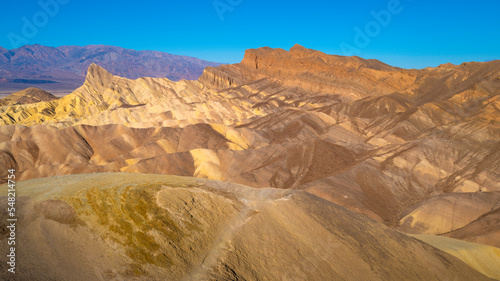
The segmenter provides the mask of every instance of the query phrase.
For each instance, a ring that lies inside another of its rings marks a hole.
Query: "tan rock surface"
[[[401,220],[417,207],[433,216],[430,221],[444,223],[425,227],[440,232],[452,231],[467,240],[496,245],[499,222],[492,214],[480,224],[478,219],[493,210],[482,207],[498,201],[496,193],[500,191],[500,61],[443,66],[418,70],[408,70],[392,67],[377,61],[351,57],[331,56],[295,45],[290,51],[266,48],[247,51],[242,63],[206,69],[199,81],[178,81],[155,78],[126,79],[114,76],[96,65],[90,66],[85,84],[68,96],[52,102],[0,107],[0,177],[5,180],[7,168],[16,166],[20,179],[26,179],[76,173],[107,172],[155,173],[202,177],[239,183],[254,187],[270,187],[304,190],[393,227],[398,227]],[[448,202],[460,201],[464,193],[482,193],[470,202],[471,213],[463,212],[463,217],[450,216],[450,212],[432,213],[433,200],[445,194]],[[460,221],[460,229],[452,226],[451,217]],[[480,232],[487,225],[489,235]]]
[[[445,236],[477,243],[486,244],[494,246],[500,249],[500,207],[490,212],[485,213],[475,220],[463,227],[445,234]]]
[[[26,104],[51,101],[57,99],[57,97],[43,90],[34,87],[30,87],[23,90],[19,91],[0,99],[0,107],[3,106],[19,105]]]
[[[445,194],[428,199],[413,207],[411,212],[400,220],[400,229],[407,232],[427,234],[442,234],[451,232],[460,229],[477,220],[483,215],[500,208],[500,192],[493,193],[465,193]]]
[[[500,280],[500,249],[495,247],[482,245],[439,236],[429,235],[415,234],[411,236],[427,243],[437,248],[457,257],[475,269],[488,276],[495,279]]]
[[[19,266],[15,280],[117,280],[383,280],[491,280],[457,258],[410,237],[397,232],[367,218],[305,192],[274,189],[255,189],[244,186],[216,181],[159,175],[107,173],[99,174],[74,175],[22,181],[18,183],[18,214],[20,218],[17,233],[18,245],[16,251]],[[0,246],[4,253],[6,235],[2,235]],[[6,232],[6,220],[3,216],[1,231]],[[1,279],[9,278],[7,271],[1,270]],[[1,207],[6,207],[6,199],[2,196]],[[1,186],[3,196],[7,186]],[[1,262],[3,270],[6,262]]]

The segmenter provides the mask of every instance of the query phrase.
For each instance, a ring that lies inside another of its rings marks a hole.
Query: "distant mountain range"
[[[197,80],[206,66],[217,66],[221,64],[202,60],[192,57],[182,56],[156,51],[139,51],[104,45],[74,46],[61,46],[56,48],[35,44],[37,45],[26,45],[16,49],[10,50],[0,47],[0,92],[6,93],[13,92],[32,86],[38,87],[48,91],[63,92],[71,92],[82,84],[85,79],[85,73],[90,64],[95,63],[109,70],[114,74],[131,79],[142,77],[165,77],[174,81],[185,79]]]

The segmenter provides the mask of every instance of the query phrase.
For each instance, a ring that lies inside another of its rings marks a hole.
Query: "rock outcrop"
[[[419,70],[395,68],[374,60],[328,55],[295,45],[290,51],[266,48],[247,51],[242,63],[206,69],[198,81],[172,81],[162,78],[142,78],[131,80],[115,76],[95,64],[90,66],[85,84],[69,95],[55,101],[0,107],[0,174],[5,181],[7,168],[16,167],[19,179],[25,179],[77,173],[110,172],[152,173],[199,177],[233,182],[255,187],[303,190],[394,227],[414,233],[433,233],[498,246],[499,223],[497,216],[500,179],[500,61],[447,65]],[[437,204],[444,212],[433,212]]]
[[[18,184],[20,224],[17,233],[18,245],[16,251],[18,270],[15,280],[286,280],[491,280],[455,257],[334,204],[304,192],[273,189],[258,189],[217,181],[159,175],[107,173],[105,174],[75,175],[23,181]],[[0,249],[7,253],[7,235],[1,235]],[[11,278],[10,273],[3,269],[0,273],[2,279]],[[1,208],[7,208],[7,197],[1,197]],[[6,218],[2,217],[0,230],[6,231]]]
[[[0,99],[0,106],[6,106],[19,105],[36,103],[41,102],[45,102],[52,101],[57,99],[57,97],[43,90],[31,87],[24,90],[19,91]]]

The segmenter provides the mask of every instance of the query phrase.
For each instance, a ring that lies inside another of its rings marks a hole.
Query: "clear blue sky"
[[[371,1],[328,1],[216,0],[158,1],[150,0],[130,1],[64,0],[65,4],[58,4],[58,12],[48,14],[35,0],[7,0],[0,11],[0,46],[11,49],[16,45],[11,43],[13,35],[20,42],[52,46],[101,44],[118,46],[138,50],[157,50],[177,54],[193,56],[217,62],[233,63],[241,61],[245,49],[265,46],[288,49],[296,43],[331,54],[349,54],[344,51],[356,48],[353,54],[366,58],[376,58],[392,65],[408,68],[422,68],[448,62],[457,64],[467,61],[481,61],[500,59],[500,0],[454,1],[400,0],[397,6],[397,0]],[[371,11],[377,12],[388,9],[388,5],[393,5],[390,21],[383,17],[382,24],[376,23]],[[23,17],[31,23],[39,26],[37,31],[29,30],[23,34]],[[362,41],[355,30],[357,26],[370,41]],[[58,0],[40,0],[45,3]],[[366,36],[366,27],[371,35]]]

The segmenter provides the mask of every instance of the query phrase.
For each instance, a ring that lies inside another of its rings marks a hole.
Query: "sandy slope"
[[[410,235],[435,247],[453,255],[459,258],[475,269],[492,278],[500,280],[500,249],[495,247],[472,243],[440,236],[426,235],[419,234],[417,235]]]
[[[106,173],[65,176],[22,181],[17,185],[19,217],[17,258],[19,267],[16,280],[225,280],[490,280],[458,259],[441,251],[334,204],[304,192],[275,189],[259,189],[218,181],[160,175]],[[6,262],[2,262],[1,278],[7,278]],[[0,244],[4,253],[6,244],[3,238]],[[5,224],[5,216],[0,221]]]
[[[255,187],[268,187],[303,190],[384,223],[414,233],[433,233],[498,246],[500,227],[498,200],[500,183],[500,61],[442,66],[417,70],[395,68],[374,60],[329,55],[296,45],[289,50],[263,48],[247,51],[241,63],[206,68],[199,80],[174,82],[164,78],[141,78],[133,80],[115,76],[97,65],[89,67],[85,83],[73,93],[55,101],[0,107],[0,153],[0,181],[5,181],[7,168],[16,168],[19,180],[77,173],[109,172],[156,173],[223,180]]]

